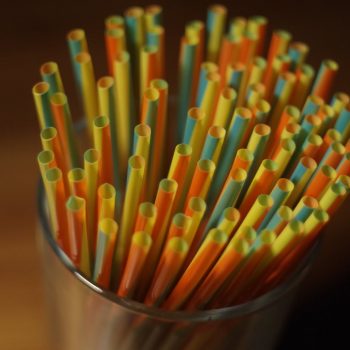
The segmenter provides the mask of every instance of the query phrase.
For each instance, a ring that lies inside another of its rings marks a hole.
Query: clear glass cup
[[[147,306],[135,301],[120,298],[111,292],[100,288],[85,278],[75,267],[66,255],[56,244],[50,231],[43,187],[40,183],[38,194],[39,216],[38,244],[42,259],[49,319],[50,339],[50,348],[62,350],[139,350],[206,349],[246,349],[274,349],[301,282],[310,269],[318,244],[311,251],[300,264],[293,275],[278,287],[256,299],[236,306],[206,311],[187,312],[183,311],[171,312]]]

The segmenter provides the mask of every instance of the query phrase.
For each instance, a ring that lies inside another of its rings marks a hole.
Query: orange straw
[[[212,229],[208,234],[192,261],[181,277],[169,296],[161,306],[165,309],[170,310],[175,310],[181,307],[187,300],[211,267],[221,253],[227,241],[227,236],[224,232],[217,229]]]

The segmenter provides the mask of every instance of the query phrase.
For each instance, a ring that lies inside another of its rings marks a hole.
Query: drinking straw
[[[343,108],[339,115],[335,124],[334,128],[341,133],[342,137],[341,141],[345,141],[349,138],[350,134],[350,107],[348,106],[344,108]]]
[[[266,66],[266,62],[265,58],[259,56],[255,56],[252,60],[248,66],[247,71],[247,76],[248,76],[247,80],[246,87],[248,87],[254,84],[261,83],[265,72]]]
[[[253,83],[247,87],[247,92],[246,90],[244,105],[249,108],[253,109],[258,103],[260,101],[263,99],[265,92],[265,87],[263,84],[259,83]]]
[[[104,24],[105,22],[105,29],[107,30],[121,28],[121,29],[125,29],[125,22],[123,17],[118,15],[111,15],[106,18]]]
[[[100,160],[99,179],[100,183],[106,183],[113,184],[112,152],[111,135],[109,120],[106,116],[99,116],[94,119],[93,124],[93,131],[94,147],[99,154]]]
[[[268,159],[264,159],[258,169],[246,192],[245,193],[239,208],[241,215],[244,216],[249,210],[260,193],[261,194],[265,194],[270,192],[276,180],[276,174],[278,170],[278,164],[274,160]]]
[[[219,220],[218,221],[217,227],[220,231],[221,230],[227,234],[230,239],[231,233],[232,235],[233,230],[238,223],[240,219],[240,215],[239,211],[235,208],[231,207],[227,207],[223,212]]]
[[[294,184],[294,189],[289,197],[287,201],[287,205],[293,207],[295,203],[299,198],[303,192],[305,187],[306,186],[317,167],[317,163],[313,158],[309,157],[303,157],[299,159],[298,163],[290,177],[290,179]]]
[[[86,198],[87,185],[86,181],[86,177],[85,170],[81,168],[74,168],[69,171],[67,175],[69,186],[69,192],[73,195],[82,198]]]
[[[248,65],[256,54],[256,49],[258,42],[258,37],[257,33],[256,33],[248,31],[243,35],[239,54],[238,61],[246,65]]]
[[[76,73],[77,81],[78,88],[81,96],[84,110],[85,117],[87,118],[87,125],[90,135],[92,135],[93,122],[94,118],[98,115],[98,104],[96,84],[94,71],[91,57],[89,53],[85,52],[81,52],[74,57],[74,68]]]
[[[255,172],[256,169],[260,164],[262,158],[271,133],[271,127],[265,124],[256,124],[252,132],[248,134],[249,128],[247,133],[250,137],[247,146],[248,151],[250,151],[254,157],[250,169],[250,174]]]
[[[140,7],[134,6],[127,9],[124,14],[125,22],[125,27],[126,31],[128,52],[130,53],[130,58],[132,70],[134,85],[135,83],[134,90],[138,85],[139,68],[140,54],[141,48],[145,43],[145,31],[144,14],[144,10]]]
[[[257,40],[256,49],[255,51],[256,55],[262,55],[264,51],[266,32],[267,30],[268,20],[266,17],[262,16],[258,15],[260,16],[255,16],[249,17],[247,24],[247,32],[254,33],[257,35]]]
[[[265,229],[273,231],[277,236],[280,234],[285,227],[293,218],[293,213],[292,209],[287,206],[283,205],[278,208],[278,209],[271,218],[267,224],[265,228]]]
[[[338,166],[336,170],[337,170],[337,173],[339,176],[344,175],[350,175],[350,152],[346,152],[343,156],[343,157]]]
[[[222,37],[222,42],[218,61],[219,73],[221,77],[225,77],[227,70],[228,66],[233,63],[237,63],[240,51],[242,40],[241,36],[239,37],[235,37],[231,35],[226,35]],[[221,79],[221,88],[225,85],[227,79]]]
[[[132,127],[135,122],[135,114],[134,99],[131,75],[130,56],[128,52],[124,51],[118,55],[114,62],[115,99],[117,107],[116,134],[118,149],[118,154],[120,177],[123,179],[126,175],[128,158],[130,153]]]
[[[126,50],[126,45],[125,30],[122,28],[115,28],[111,29],[106,29],[104,35],[105,39],[106,53],[107,58],[108,74],[113,77],[114,71],[114,61],[116,57]]]
[[[290,180],[283,178],[277,179],[277,181],[270,194],[273,201],[273,204],[258,228],[258,232],[262,230],[270,223],[272,218],[278,209],[285,203],[292,192],[294,188],[294,183]],[[276,232],[273,228],[272,230]]]
[[[221,92],[219,98],[216,110],[213,119],[212,124],[227,129],[231,120],[233,115],[236,102],[237,94],[235,90],[229,87],[224,87]]]
[[[183,237],[188,235],[188,230],[189,230],[191,226],[192,218],[182,213],[176,213],[173,217],[173,218],[171,222],[167,236],[167,240],[168,240],[174,237]]]
[[[247,25],[247,19],[243,17],[239,16],[232,18],[229,23],[229,27],[228,34],[233,37],[237,38],[242,36],[245,33]]]
[[[312,66],[307,64],[303,64],[300,68],[297,68],[295,72],[296,78],[296,82],[294,86],[294,90],[290,98],[289,103],[299,108],[302,107],[309,93],[310,88],[314,77],[315,72]]]
[[[308,196],[303,196],[300,200],[298,204],[296,206],[293,212],[294,219],[303,222],[305,222],[314,210],[315,209],[319,207],[319,202],[314,197]]]
[[[159,78],[157,68],[157,53],[158,49],[157,46],[152,46],[146,45],[141,47],[140,52],[140,90],[139,94],[140,98],[142,98],[146,89],[149,87],[151,81],[157,78]]]
[[[297,68],[300,68],[304,63],[308,54],[310,49],[308,45],[302,42],[294,42],[289,45],[288,52],[288,54],[291,58],[291,68],[290,66],[291,71],[295,72]]]
[[[147,88],[143,96],[142,109],[141,118],[141,122],[146,124],[150,126],[151,130],[151,134],[154,135],[157,131],[157,117],[158,113],[159,99],[160,95],[157,89],[153,88]],[[155,161],[155,155],[156,149],[155,140],[156,136],[152,136],[150,140],[150,146],[148,162],[148,172],[147,176],[148,180],[147,193],[147,199],[152,197],[159,179],[160,174],[158,172],[157,165]]]
[[[231,168],[230,173],[235,169],[240,168],[244,169],[247,173],[248,173],[254,158],[254,155],[251,151],[246,148],[242,148],[237,151],[237,152]]]
[[[146,29],[148,31],[152,29],[154,27],[163,23],[163,8],[159,5],[149,5],[145,7],[144,13],[144,17]]]
[[[64,93],[59,92],[54,94],[50,96],[50,102],[55,124],[62,151],[64,157],[67,161],[67,168],[76,167],[78,166],[78,157],[73,130],[72,119],[67,97]]]
[[[296,145],[296,149],[292,156],[291,160],[289,163],[287,169],[287,173],[291,169],[297,160],[300,156],[302,152],[302,146],[307,138],[312,134],[317,133],[317,132],[321,125],[321,120],[317,115],[313,115],[311,114],[306,116],[301,124],[301,126],[300,130],[294,139]]]
[[[277,136],[281,136],[282,132],[286,125],[292,122],[297,122],[299,121],[300,113],[299,109],[297,107],[290,105],[286,105],[288,106],[285,106],[280,116],[280,118],[277,126],[275,130],[275,132]],[[274,144],[275,144],[279,141],[276,140]]]
[[[199,38],[188,38],[184,36],[181,40],[179,63],[179,79],[178,92],[179,90],[178,99],[178,110],[177,141],[181,138],[185,125],[186,119],[185,121],[186,113],[190,107],[190,103],[192,99],[192,94],[194,91],[194,74],[196,59],[196,51],[198,47],[199,43]]]
[[[337,182],[328,187],[328,188],[323,194],[321,198],[320,196],[319,207],[328,212],[328,214],[332,215],[344,200],[347,194],[347,191],[345,187],[341,182]]]
[[[306,139],[303,144],[302,147],[301,157],[306,156],[316,159],[321,147],[323,143],[323,139],[317,134],[310,134]]]
[[[329,148],[334,142],[338,142],[341,141],[341,136],[340,132],[332,128],[328,130],[327,131],[323,138],[323,142],[319,149],[315,158],[318,161],[322,159]]]
[[[305,231],[305,227],[303,223],[297,220],[293,220],[289,223],[288,223],[281,233],[276,238],[271,245],[271,249],[269,254],[265,254],[254,271],[252,273],[249,280],[244,289],[248,291],[250,287],[254,288],[254,285],[258,285],[258,281],[264,277],[264,274],[269,268],[278,266],[278,263],[282,261],[295,247],[300,240],[302,235]]]
[[[72,260],[77,266],[87,277],[91,277],[91,262],[90,250],[87,233],[86,210],[86,201],[82,198],[74,195],[69,197],[66,203],[67,218],[69,239],[72,250]]]
[[[329,105],[324,104],[326,105],[322,105],[318,111],[317,115],[320,116],[321,120],[322,120],[322,124],[318,132],[320,136],[324,136],[325,132],[330,128],[334,126],[337,115],[336,114],[334,108]]]
[[[338,92],[333,95],[330,105],[334,110],[337,117],[343,109],[348,105],[350,101],[350,96],[347,94],[342,92]]]
[[[216,62],[218,58],[219,51],[226,21],[227,11],[226,7],[219,5],[212,5],[208,8],[206,25],[207,47],[207,51],[206,56],[208,61]]]
[[[156,54],[156,58],[157,62],[155,67],[157,74],[156,74],[158,78],[164,78],[165,74],[165,31],[164,27],[160,26],[161,25],[157,25],[148,30],[146,36],[146,42],[147,46],[157,47]]]
[[[305,254],[306,251],[311,245],[319,234],[322,228],[327,224],[329,220],[329,216],[325,210],[319,209],[315,209],[311,216],[307,220],[304,225],[305,229],[301,236],[301,239],[298,245],[280,262],[278,266],[273,266],[273,270],[267,271],[265,281],[259,286],[260,292],[269,288],[269,289],[273,287],[289,274],[289,273],[298,261],[300,261]]]
[[[189,310],[197,310],[204,309],[213,298],[216,293],[225,282],[230,275],[234,274],[239,267],[241,263],[246,257],[249,251],[249,243],[243,239],[239,239],[237,240],[231,240],[218,260],[212,268],[204,280],[195,291],[186,307]]]
[[[141,194],[144,176],[145,164],[143,157],[136,155],[134,155],[129,158],[128,165],[128,172],[126,184],[126,188],[121,219],[120,230],[118,236],[118,241],[115,249],[112,273],[113,283],[117,284],[120,280],[131,241],[131,233],[134,227],[136,217]],[[116,284],[112,287],[115,288]]]
[[[271,107],[271,106],[266,100],[262,99],[260,99],[252,109],[252,112],[255,120],[259,123],[265,123],[267,120],[270,113]]]
[[[139,205],[134,231],[136,232],[138,231],[142,231],[146,232],[151,235],[152,234],[155,223],[157,216],[157,209],[153,203],[148,202],[144,202]]]
[[[274,88],[276,85],[279,76],[283,73],[285,73],[289,71],[290,64],[291,60],[289,56],[285,54],[280,54],[275,57],[272,63],[270,70],[269,71],[269,66],[267,66],[264,77],[263,82],[266,88],[266,93],[265,95],[268,100],[271,100],[273,96]]]
[[[120,284],[117,293],[118,296],[132,298],[139,283],[141,276],[143,267],[151,248],[152,244],[152,239],[149,233],[142,231],[133,233],[131,240],[130,247],[124,270],[123,270]]]
[[[323,194],[331,184],[334,179],[335,179],[337,174],[335,170],[335,169],[328,165],[324,165],[322,166],[317,168],[310,181],[309,182],[305,192],[305,195],[315,197],[316,199],[321,198]]]
[[[178,185],[177,193],[175,197],[173,207],[173,211],[177,211],[181,203],[184,199],[185,194],[183,190],[186,183],[186,179],[189,175],[189,169],[191,160],[192,152],[192,146],[185,144],[180,144],[175,147],[173,156],[167,178],[176,181]]]
[[[43,149],[52,151],[54,153],[54,157],[58,168],[62,170],[63,173],[66,173],[67,166],[66,161],[66,159],[62,152],[62,149],[59,138],[58,139],[57,129],[53,127],[49,127],[42,130],[40,134],[41,141]]]
[[[117,116],[115,96],[115,85],[114,80],[111,76],[106,76],[99,79],[97,83],[98,96],[99,108],[99,115],[107,117],[109,119],[110,129],[110,133],[112,157],[112,163],[114,185],[119,189],[121,185],[119,170],[118,151],[118,145],[117,138],[119,126],[117,123]]]
[[[320,107],[324,104],[324,100],[320,97],[315,95],[309,95],[306,100],[301,112],[301,114],[300,121],[303,122],[303,121],[307,115],[315,114],[319,111]]]
[[[72,30],[68,32],[67,37],[66,37],[69,50],[72,67],[74,68],[75,62],[75,58],[79,53],[84,52],[89,52],[86,36],[85,31],[82,29],[78,28]],[[79,77],[75,75],[75,78],[77,82],[79,78]],[[74,69],[74,74],[78,73]]]
[[[143,299],[147,289],[153,277],[154,271],[158,262],[165,239],[171,212],[172,212],[173,205],[178,186],[175,180],[167,179],[162,179],[159,184],[155,202],[155,206],[157,210],[157,217],[153,228],[152,235],[153,244],[143,272],[143,280],[142,280],[138,295],[139,299]]]
[[[160,305],[168,295],[172,288],[180,272],[187,254],[189,246],[184,238],[175,236],[169,239],[164,249],[151,284],[144,302],[147,305]]]
[[[226,132],[226,131],[223,127],[214,125],[209,128],[202,151],[200,158],[203,159],[209,159],[211,160],[217,165],[220,154],[223,144]]]
[[[322,61],[311,91],[312,95],[319,96],[325,100],[329,99],[330,92],[333,86],[337,72],[339,68],[338,63],[332,60],[328,59]]]
[[[227,241],[227,236],[224,232],[217,229],[211,229],[190,264],[182,275],[169,296],[161,306],[163,308],[167,310],[175,310],[182,306],[188,299],[194,290],[198,285],[202,279],[207,273],[222,251]]]
[[[165,141],[168,136],[167,133],[167,128],[170,132],[170,128],[168,128],[167,111],[168,101],[168,84],[165,80],[159,79],[155,79],[150,82],[150,87],[156,89],[159,94],[158,106],[157,115],[157,127],[154,134],[155,151],[154,154],[154,165],[155,169],[160,169],[161,174],[163,168],[164,158],[165,151],[163,146]]]
[[[192,148],[192,162],[196,162],[199,156],[201,151],[201,147],[199,145],[202,138],[203,133],[204,125],[205,112],[199,108],[194,107],[188,110],[185,129],[183,135],[182,143],[190,145]]]
[[[84,156],[84,169],[86,176],[86,209],[87,231],[88,241],[92,256],[94,256],[95,249],[96,245],[97,224],[96,219],[96,206],[97,190],[99,183],[100,156],[97,150],[92,148],[85,151]]]
[[[199,79],[195,105],[199,106],[203,98],[204,93],[206,85],[206,78],[209,73],[217,73],[219,68],[218,67],[215,63],[211,62],[205,62],[201,63],[200,68]]]
[[[257,239],[251,247],[249,253],[239,270],[230,279],[229,277],[229,282],[222,290],[213,301],[210,306],[217,307],[222,307],[227,305],[231,305],[243,289],[245,285],[249,280],[249,278],[257,267],[259,263],[265,256],[270,254],[271,246],[276,238],[276,234],[270,230],[263,230]]]
[[[135,126],[134,130],[133,151],[132,150],[133,155],[135,155],[142,156],[145,161],[145,174],[147,174],[148,168],[148,163],[150,147],[151,133],[151,128],[146,124],[142,123]],[[145,192],[146,181],[144,181],[143,188],[142,193],[143,191],[142,197],[144,196]],[[140,230],[137,231],[141,231],[141,228]]]
[[[244,89],[243,89],[247,74],[246,65],[240,62],[236,62],[238,63],[233,63],[227,66],[226,74],[222,78],[225,79],[225,84],[234,89],[237,93],[237,103],[236,103],[238,107],[242,106],[245,93]]]
[[[58,64],[55,62],[50,61],[43,64],[40,68],[40,73],[43,81],[47,83],[49,86],[49,94],[50,96],[56,93],[60,92],[64,93],[64,89],[59,69]]]
[[[328,165],[336,169],[342,159],[344,154],[345,154],[345,148],[342,143],[335,141],[337,142],[334,142],[330,145],[322,158],[319,163],[319,166],[326,165]]]
[[[221,154],[220,162],[220,166],[217,170],[215,174],[214,180],[210,191],[211,197],[219,192],[223,184],[226,179],[237,151],[241,147],[241,143],[243,139],[249,124],[252,114],[250,110],[242,107],[237,107],[234,112],[234,115],[227,133],[226,140],[225,140]]]
[[[199,104],[199,106],[205,113],[203,124],[203,142],[209,127],[212,123],[213,118],[216,105],[218,100],[219,94],[219,87],[221,76],[217,73],[208,73],[205,79],[205,85],[203,94],[202,99]]]
[[[229,178],[222,190],[214,206],[211,214],[208,220],[206,227],[204,231],[207,232],[212,228],[217,225],[219,219],[224,209],[228,207],[234,206],[239,197],[245,181],[247,177],[247,172],[240,168],[232,170],[234,171],[230,174]]]
[[[294,87],[296,80],[295,74],[289,72],[285,72],[279,75],[275,86],[272,98],[272,109],[271,114],[269,119],[269,123],[272,129],[275,130],[278,124],[281,114],[288,103]]]
[[[44,179],[46,171],[51,168],[55,168],[58,166],[57,165],[54,154],[51,150],[43,150],[37,155],[37,159],[42,179]],[[44,185],[46,185],[45,182]]]
[[[197,163],[187,195],[185,203],[185,208],[192,197],[199,197],[205,200],[210,187],[214,172],[216,167],[214,162],[208,159],[200,159]]]
[[[54,123],[52,113],[50,106],[49,91],[50,87],[48,83],[44,82],[39,82],[33,86],[32,91],[33,96],[37,114],[40,127],[41,130],[50,127],[54,127]]]
[[[240,227],[239,231],[236,233],[232,239],[232,241],[236,242],[238,240],[243,239],[250,245],[255,241],[257,237],[257,233],[255,229],[253,227],[247,226],[242,226],[244,227]]]
[[[65,211],[65,205],[66,195],[64,186],[62,173],[59,168],[50,168],[46,170],[45,175],[43,179],[47,193],[47,199],[51,222],[52,231],[54,238],[58,244],[66,253],[71,258],[71,248],[68,233],[66,212]]]
[[[284,172],[290,160],[291,159],[296,148],[295,142],[291,139],[283,139],[272,156],[272,159],[277,163],[278,167],[278,169],[276,173],[276,178],[279,178]]]
[[[282,30],[277,30],[273,32],[270,43],[267,56],[267,70],[265,74],[265,79],[270,75],[274,59],[279,55],[285,54],[287,51],[290,40],[291,41],[292,37],[290,33],[286,31]]]
[[[98,231],[97,238],[96,255],[93,273],[93,279],[97,284],[106,289],[110,287],[110,281],[112,264],[113,254],[115,247],[117,235],[118,227],[117,223],[111,218],[105,218],[100,220],[98,224]]]
[[[270,210],[274,203],[274,200],[271,195],[265,194],[259,194],[256,198],[249,209],[248,209],[246,214],[243,215],[241,209],[240,211],[242,219],[244,218],[235,234],[239,236],[244,228],[245,227],[251,227],[256,230],[260,225],[263,221],[267,214]]]
[[[112,219],[115,217],[115,213],[116,191],[114,187],[114,186],[108,183],[103,183],[98,187],[97,194],[97,219],[99,223],[102,219],[108,218]]]

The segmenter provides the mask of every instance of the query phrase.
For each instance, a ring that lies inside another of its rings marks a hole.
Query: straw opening
[[[176,153],[177,153],[182,156],[188,156],[192,154],[192,147],[190,145],[186,144],[180,144],[176,146]]]
[[[49,84],[45,82],[40,82],[36,84],[35,84],[33,88],[33,93],[37,95],[41,95],[47,93],[49,90]]]
[[[277,185],[280,190],[284,192],[291,192],[293,190],[294,186],[293,182],[288,179],[284,178],[280,178],[277,182]]]
[[[141,123],[142,124],[138,124],[135,128],[135,133],[140,137],[149,137],[151,134],[151,129],[147,124]]]
[[[118,228],[116,223],[113,219],[107,218],[105,218],[99,221],[99,229],[103,232],[107,234],[112,234],[117,231],[117,227]]]
[[[257,199],[258,203],[262,206],[265,207],[269,207],[273,205],[273,200],[271,196],[270,195],[262,194],[257,197]]]
[[[301,160],[301,164],[306,168],[311,169],[315,169],[317,167],[317,163],[316,162],[313,158],[309,157],[302,157]]]
[[[189,247],[185,239],[181,237],[173,237],[169,240],[168,244],[169,248],[174,251],[178,253],[183,253],[187,252]]]
[[[42,150],[38,155],[38,159],[39,163],[44,164],[50,164],[54,159],[54,155],[52,151],[48,150]]]
[[[97,82],[99,88],[105,88],[103,89],[111,88],[114,84],[114,79],[112,77],[106,76],[107,77],[103,77],[98,80],[98,84]]]
[[[145,161],[143,157],[138,155],[135,155],[129,158],[129,166],[134,169],[142,169],[145,165]]]
[[[235,99],[237,95],[237,94],[234,89],[233,89],[229,87],[225,87],[222,91],[222,93],[221,93],[224,99],[231,100]]]
[[[159,187],[165,192],[171,193],[176,191],[177,189],[177,182],[173,180],[169,179],[162,179],[160,182]]]
[[[99,196],[105,199],[111,199],[115,197],[116,193],[116,192],[115,188],[111,185],[107,183],[105,183],[99,186],[98,191]]]
[[[64,93],[60,92],[56,92],[58,93],[53,94],[50,98],[51,103],[57,105],[63,105],[67,104],[67,97]]]
[[[153,88],[147,88],[144,93],[144,98],[145,98],[151,101],[155,101],[159,99],[159,93],[157,89]]]
[[[105,116],[99,116],[94,119],[94,126],[98,128],[103,128],[109,125],[109,118],[108,118]]]
[[[76,182],[83,181],[81,180],[85,179],[85,170],[81,168],[72,168],[68,173],[68,179],[71,181]]]
[[[152,242],[152,238],[151,237],[147,232],[143,231],[140,231],[133,234],[132,239],[133,243],[141,247],[147,247],[151,246]]]
[[[40,69],[41,74],[46,75],[50,75],[56,73],[58,70],[58,66],[56,62],[54,62],[50,61],[52,62],[47,62],[42,65]]]
[[[303,204],[307,207],[315,209],[316,208],[319,206],[318,200],[315,198],[311,196],[304,196],[302,199]]]
[[[41,138],[46,141],[52,140],[53,139],[57,136],[57,132],[56,128],[52,127],[47,127],[49,128],[42,129],[41,134]]]
[[[189,109],[188,113],[189,117],[194,118],[192,119],[198,120],[203,119],[205,115],[205,112],[199,108],[198,107],[194,107],[190,109]]]
[[[69,32],[67,36],[68,40],[75,41],[79,41],[85,38],[85,34],[84,30],[80,29],[74,29]]]
[[[287,206],[282,206],[278,209],[278,213],[281,218],[285,221],[290,221],[293,217],[293,210]]]
[[[81,64],[86,63],[90,61],[91,61],[91,57],[89,53],[85,52],[82,52],[78,54],[75,57],[76,62],[77,62]]]
[[[164,90],[168,89],[168,84],[165,80],[161,79],[155,79],[151,81],[150,86],[158,90]]]
[[[45,174],[46,180],[49,182],[55,182],[59,180],[62,176],[62,173],[60,169],[56,168],[51,168],[47,170]]]
[[[142,216],[147,218],[151,218],[155,216],[157,211],[157,210],[154,204],[150,202],[145,202],[141,204],[140,205],[139,209]]]
[[[136,6],[128,8],[125,12],[125,16],[128,17],[134,17],[139,18],[143,16],[144,14],[144,10],[140,7],[139,7]]]
[[[271,133],[271,129],[268,125],[264,124],[257,124],[254,129],[254,132],[260,136],[265,136]]]
[[[231,176],[233,180],[237,182],[241,182],[245,181],[247,177],[247,173],[244,169],[240,168],[236,168],[238,169],[234,169]]]
[[[179,228],[184,228],[190,224],[191,218],[182,213],[178,213],[174,215],[173,220],[173,224]]]
[[[84,199],[76,196],[70,196],[68,200],[67,201],[66,206],[69,210],[74,211],[78,211],[83,207],[84,203]]]
[[[208,132],[210,136],[212,136],[214,138],[220,139],[224,137],[226,132],[226,131],[223,127],[219,126],[211,126]]]
[[[84,160],[89,163],[93,163],[97,162],[99,158],[99,154],[97,150],[95,149],[88,149],[84,154]]]
[[[204,212],[206,208],[206,204],[204,200],[202,198],[198,197],[192,197],[189,202],[189,206],[192,211],[197,212]]]
[[[225,218],[226,219],[230,221],[238,221],[240,217],[240,213],[239,212],[236,208],[230,207],[225,209],[223,214]]]
[[[214,162],[212,160],[208,159],[202,159],[198,161],[198,165],[201,170],[205,172],[209,172],[209,173],[214,171],[216,167]]]

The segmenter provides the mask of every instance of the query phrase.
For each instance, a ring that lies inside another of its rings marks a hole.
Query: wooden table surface
[[[80,26],[87,29],[89,42],[97,68],[104,65],[103,36],[103,19],[109,14],[121,12],[128,4],[108,3],[104,8],[100,2],[93,2],[87,6],[83,1],[68,2],[64,1],[55,7],[51,2],[38,0],[34,6],[24,1],[19,9],[14,1],[7,5],[0,38],[3,47],[2,54],[1,91],[1,117],[0,158],[1,162],[0,185],[1,202],[0,219],[1,225],[0,260],[1,273],[0,304],[0,349],[31,350],[49,349],[45,333],[44,295],[40,274],[40,266],[35,243],[35,233],[37,221],[36,204],[36,185],[38,173],[35,157],[40,148],[38,129],[31,94],[31,86],[39,80],[38,66],[48,60],[58,60],[68,93],[73,94],[73,86],[67,50],[65,44],[65,34],[69,29]],[[338,81],[338,89],[345,89],[350,79],[350,52],[343,49],[343,38],[337,39],[348,16],[335,6],[327,6],[312,0],[302,11],[295,6],[295,2],[286,3],[282,14],[279,0],[266,6],[266,2],[250,1],[249,4],[241,3],[232,6],[231,15],[250,15],[260,13],[270,17],[273,27],[290,29],[295,35],[296,40],[305,40],[313,49],[310,60],[317,67],[322,57],[333,57],[342,64],[342,73]],[[305,286],[306,295],[323,291],[330,285],[348,276],[350,271],[348,254],[349,240],[349,221],[346,216],[349,211],[349,201],[332,226],[317,263],[317,267]],[[194,18],[205,18],[205,8],[209,1],[203,1],[203,10],[199,15],[193,3],[183,1],[167,2],[166,20],[168,31],[168,52],[177,51],[177,43],[185,22]],[[177,56],[169,54],[170,65],[176,66]],[[96,72],[97,78],[106,72],[100,67]],[[181,9],[186,3],[187,9],[184,16]],[[141,5],[147,2],[137,1]],[[171,81],[175,73],[171,73]]]

